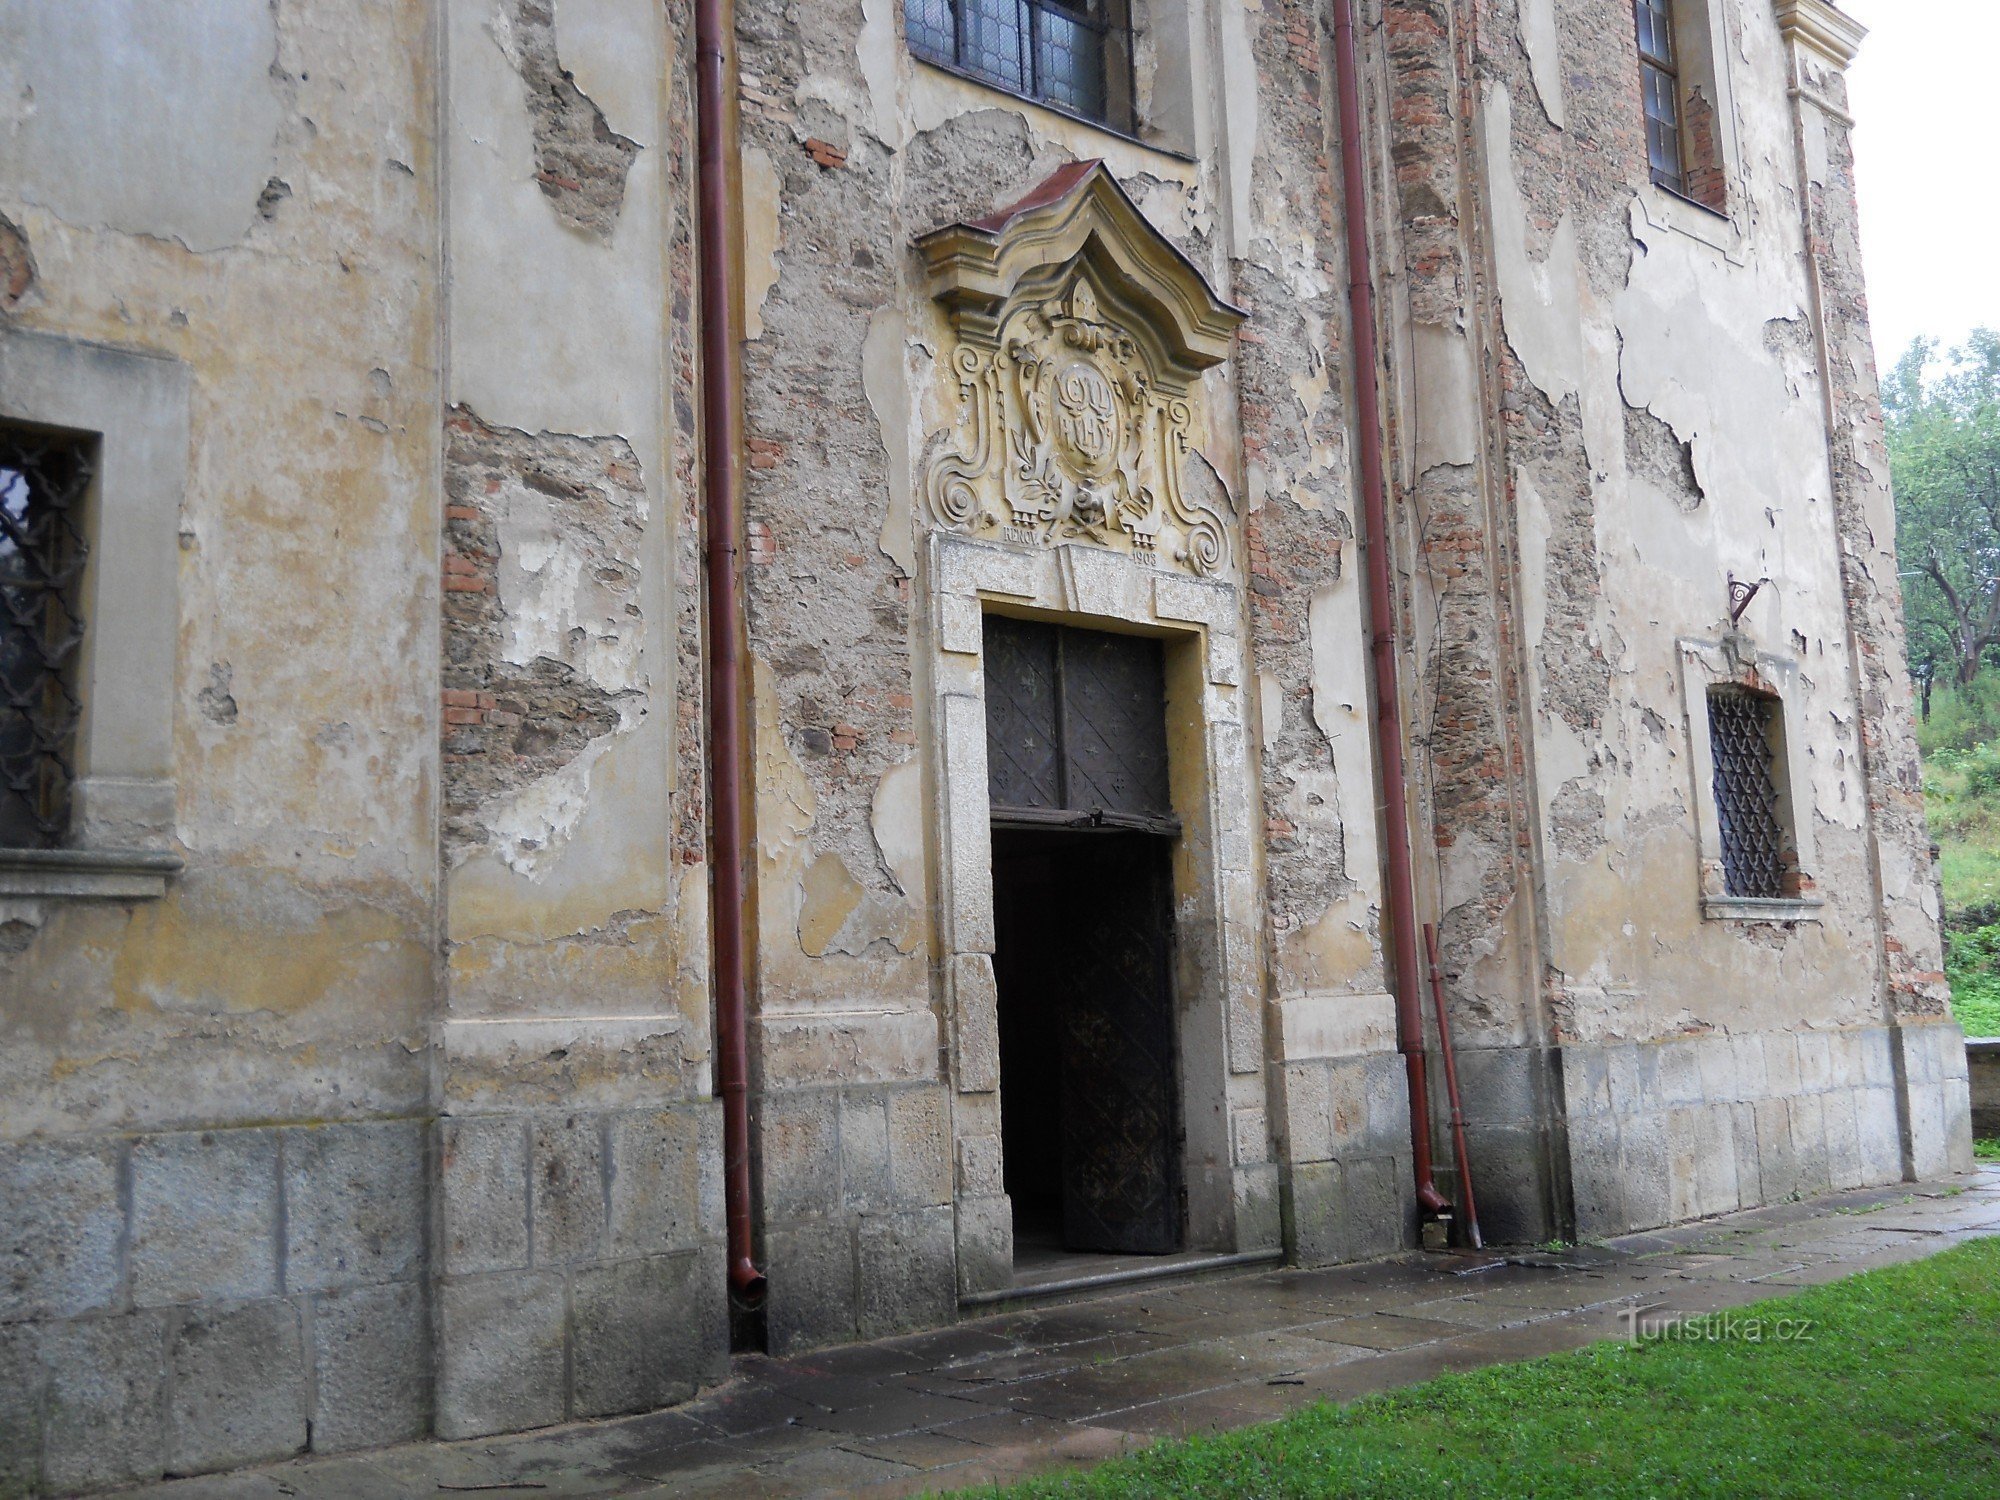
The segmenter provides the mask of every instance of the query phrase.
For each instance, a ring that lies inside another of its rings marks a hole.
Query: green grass
[[[1990,1497],[2000,1492],[2000,1238],[1740,1311],[1737,1318],[1813,1319],[1810,1341],[1606,1343],[1532,1362],[1454,1375],[1340,1408],[1317,1404],[1279,1422],[1224,1435],[1160,1444],[1092,1470],[979,1493],[1029,1497],[1225,1497],[1261,1500],[1296,1497],[1620,1497],[1691,1496]]]
[[[2000,1036],[2000,672],[1986,672],[1969,690],[1938,689],[1930,718],[1917,726],[1928,819],[1933,839],[1937,840],[1947,936],[1946,972],[1951,985],[1953,1014],[1969,1036]]]
[[[1932,836],[1940,842],[1939,865],[1949,911],[2000,905],[2000,849],[1980,843],[1965,843],[1963,833],[1948,834],[1934,828]],[[1993,836],[1990,831],[1982,828],[1977,836],[1982,839]]]
[[[1974,1157],[1978,1160],[1987,1160],[2000,1161],[2000,1139],[1982,1138],[1974,1141]]]
[[[2000,1036],[2000,998],[1982,987],[1981,992],[1960,1000],[1955,996],[1952,1005],[1953,1014],[1967,1036],[1977,1038]]]
[[[2000,1036],[2000,925],[1986,925],[1967,930],[1948,930],[1946,934],[1946,972],[1952,991],[1952,1012],[1968,1036]]]
[[[1948,921],[1957,926],[1965,923],[1969,915],[2000,902],[2000,741],[1963,749],[1947,745],[1926,754],[1923,769],[1926,809],[1933,839],[1937,840]]]

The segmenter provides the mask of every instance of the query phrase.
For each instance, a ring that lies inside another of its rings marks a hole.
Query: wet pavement
[[[472,1492],[499,1497],[780,1497],[924,1494],[1090,1464],[1157,1439],[1269,1421],[1317,1400],[1346,1401],[1448,1372],[1533,1357],[1627,1334],[1634,1308],[1648,1317],[1718,1312],[1892,1263],[1923,1257],[1975,1236],[2000,1233],[2000,1167],[1959,1179],[1841,1193],[1572,1250],[1408,1257],[1326,1270],[1243,1272],[974,1318],[943,1330],[786,1359],[740,1356],[730,1382],[677,1409],[506,1438],[410,1445],[127,1490],[152,1500],[398,1500]]]

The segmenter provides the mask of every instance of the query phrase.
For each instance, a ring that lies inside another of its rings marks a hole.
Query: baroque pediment
[[[1205,577],[1226,569],[1234,553],[1226,490],[1198,449],[1207,427],[1200,373],[1222,361],[1245,314],[1216,296],[1195,266],[1139,213],[1100,162],[1063,167],[1020,203],[984,219],[938,229],[917,240],[956,340],[948,360],[958,395],[953,423],[927,442],[923,484],[931,519],[938,525],[1030,547],[1081,541],[1109,546]]]

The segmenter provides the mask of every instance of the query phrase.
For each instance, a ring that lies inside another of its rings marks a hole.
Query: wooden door
[[[1066,865],[1074,938],[1059,970],[1057,1001],[1062,1033],[1063,1234],[1069,1249],[1162,1254],[1179,1248],[1181,1230],[1178,1111],[1171,1003],[1171,911],[1165,843],[1155,836],[1128,833],[1085,840]]]
[[[995,822],[1007,826],[1121,827],[1177,835],[1169,790],[1163,655],[1160,641],[989,616],[985,628],[989,795]]]
[[[1039,833],[1049,854],[1034,896],[1049,907],[1033,914],[1009,911],[1001,931],[1036,943],[1035,955],[996,954],[1003,1009],[1014,990],[1016,1002],[1053,1018],[1061,1086],[1061,1182],[1065,1244],[1076,1250],[1166,1253],[1181,1243],[1180,1142],[1172,1012],[1172,921],[1169,840],[1178,830],[1169,799],[1163,658],[1157,641],[990,616],[986,628],[989,794],[994,825],[1015,842]],[[1039,993],[1023,997],[1016,987],[1030,983]]]

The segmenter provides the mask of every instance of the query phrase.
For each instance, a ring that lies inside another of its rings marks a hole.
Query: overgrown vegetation
[[[1733,1337],[1598,1344],[1577,1352],[1440,1379],[1341,1408],[1320,1404],[1269,1425],[1211,1438],[1162,1443],[1084,1474],[1047,1478],[1004,1491],[1008,1497],[1241,1497],[1258,1500],[1469,1495],[1496,1497],[1713,1495],[1986,1497],[1994,1494],[2000,1420],[2000,1239],[1985,1239],[1925,1261],[1887,1269],[1731,1314]],[[1810,1319],[1810,1337],[1777,1338],[1781,1323],[1794,1329]]]
[[[1940,687],[1933,693],[1930,716],[1918,723],[1918,738],[1924,761],[1924,789],[1931,832],[1938,845],[1946,932],[1946,973],[1951,986],[1953,1012],[1969,1036],[2000,1035],[2000,673],[1985,672],[1964,688]]]
[[[1898,509],[1898,545],[1905,576],[1910,659],[1919,694],[1926,797],[1932,833],[1938,844],[1946,926],[1946,967],[1956,1016],[1969,1035],[2000,1035],[2000,674],[1990,669],[2000,645],[2000,333],[1978,329],[1965,345],[1943,357],[1931,340],[1916,341],[1883,383],[1889,448]]]
[[[1917,339],[1882,382],[1888,446],[1897,505],[1897,544],[1907,588],[1906,609],[1912,671],[1923,692],[1934,682],[1972,683],[1986,664],[1988,652],[2000,644],[2000,332],[1978,328],[1963,345],[1943,355],[1934,340]]]

